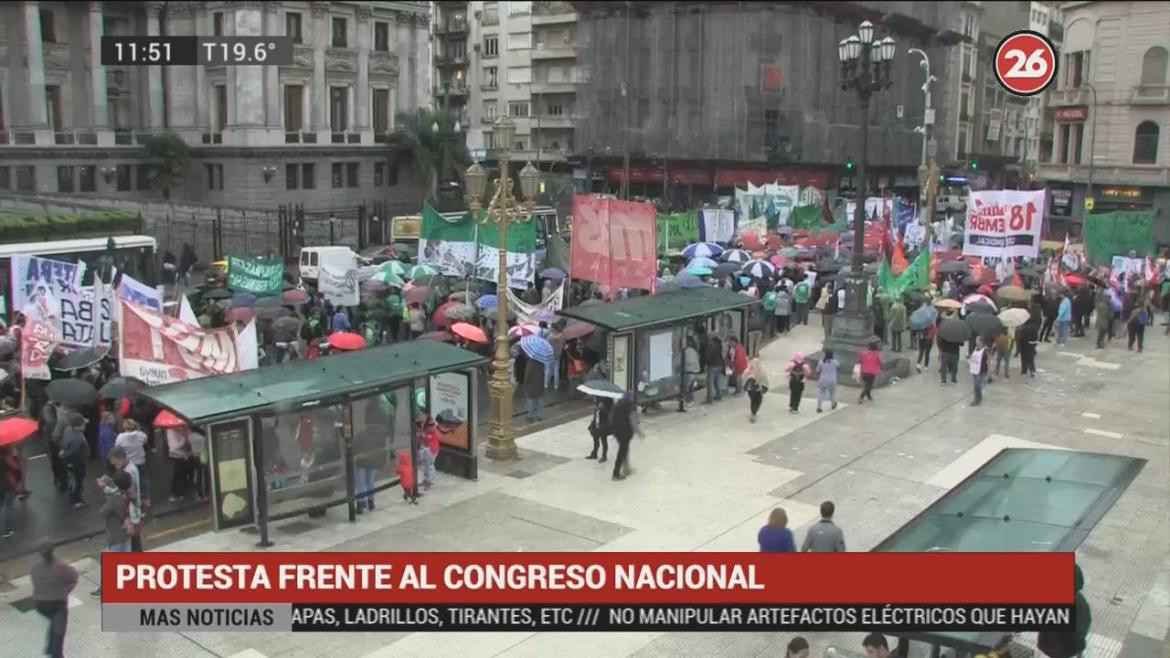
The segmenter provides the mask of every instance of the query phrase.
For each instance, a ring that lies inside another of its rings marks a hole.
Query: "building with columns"
[[[173,132],[191,146],[192,160],[183,185],[171,191],[171,199],[202,204],[269,208],[281,203],[303,203],[308,208],[343,208],[365,201],[408,202],[421,198],[408,161],[388,145],[399,114],[431,103],[430,2],[71,2],[25,1],[0,4],[0,193],[83,195],[160,199],[161,193],[151,190],[141,146],[152,133]],[[101,66],[101,36],[150,36],[159,35],[291,36],[295,42],[292,64],[279,66]]]

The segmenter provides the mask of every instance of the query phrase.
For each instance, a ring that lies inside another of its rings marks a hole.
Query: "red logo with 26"
[[[1030,96],[1041,93],[1054,82],[1057,69],[1057,59],[1055,47],[1047,37],[1037,32],[1029,30],[1020,30],[1005,37],[996,48],[994,60],[994,71],[997,79],[1004,88],[1015,95]]]

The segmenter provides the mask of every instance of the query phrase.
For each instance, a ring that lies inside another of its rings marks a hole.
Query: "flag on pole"
[[[1071,271],[1075,271],[1080,269],[1080,259],[1078,254],[1073,250],[1070,237],[1066,232],[1066,237],[1064,242],[1061,259],[1061,264],[1067,269]]]

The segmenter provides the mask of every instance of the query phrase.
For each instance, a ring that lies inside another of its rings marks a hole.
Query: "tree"
[[[150,179],[152,188],[161,192],[166,199],[170,199],[170,189],[185,176],[191,157],[189,148],[185,141],[176,134],[168,132],[148,137],[144,145],[144,155],[150,166]]]
[[[461,180],[462,171],[472,162],[462,133],[453,130],[458,117],[453,112],[439,109],[420,108],[412,112],[405,112],[398,115],[399,128],[392,137],[391,144],[396,151],[407,154],[411,159],[419,180],[426,190],[425,201],[434,203],[439,183],[443,178]],[[440,129],[436,132],[433,128],[437,124]]]

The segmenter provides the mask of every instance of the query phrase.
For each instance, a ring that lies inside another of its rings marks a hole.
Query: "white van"
[[[302,281],[316,286],[320,267],[325,266],[341,271],[349,271],[358,267],[358,256],[348,246],[314,246],[310,247],[302,247],[299,262],[300,276]]]

